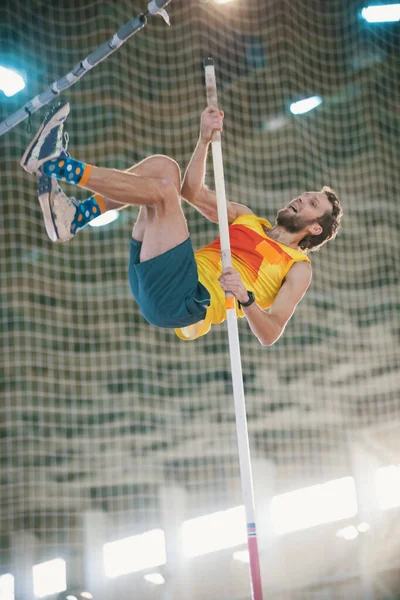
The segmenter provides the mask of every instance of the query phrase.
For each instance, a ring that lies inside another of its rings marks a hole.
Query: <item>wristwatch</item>
[[[247,302],[240,302],[238,299],[238,304],[240,310],[243,307],[247,307],[254,303],[255,302],[255,298],[254,293],[248,290],[247,289],[248,296],[249,298]]]

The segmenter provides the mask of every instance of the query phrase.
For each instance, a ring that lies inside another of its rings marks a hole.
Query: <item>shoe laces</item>
[[[64,136],[64,146],[63,148],[65,152],[67,152],[69,141],[69,135],[67,131],[64,131],[63,138]]]
[[[74,205],[77,209],[81,203],[82,202],[80,202],[74,197],[68,197],[68,199],[72,205]]]
[[[77,209],[81,203],[81,202],[76,199],[75,197],[71,196],[72,197],[67,196],[60,186],[58,184],[58,189],[57,193],[58,197],[62,202],[66,202],[68,205],[73,206]]]
[[[68,215],[63,211],[60,216],[60,220],[62,224],[66,231],[71,232],[71,226],[76,214],[76,212],[80,203],[79,202],[75,197],[71,197],[65,196],[64,200],[66,203],[68,205],[75,208],[75,212],[74,216]]]

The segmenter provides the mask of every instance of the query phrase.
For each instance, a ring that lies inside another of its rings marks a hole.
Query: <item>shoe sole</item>
[[[65,111],[64,122],[70,111],[69,102],[64,103],[56,106],[51,110],[42,123],[33,139],[26,149],[20,161],[20,164],[25,171],[31,174],[34,172],[31,168],[27,168],[27,163],[34,147],[39,138],[54,117],[63,111]],[[38,167],[46,161],[56,157],[57,153],[49,156],[44,160],[38,161]],[[48,128],[49,132],[58,125],[54,124]]]
[[[59,241],[59,237],[57,227],[55,223],[53,215],[50,204],[51,194],[53,184],[53,180],[44,176],[39,179],[38,186],[38,197],[42,212],[44,217],[44,221],[46,232],[51,241],[55,242]]]

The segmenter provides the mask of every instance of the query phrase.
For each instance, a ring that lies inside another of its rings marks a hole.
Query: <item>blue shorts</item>
[[[129,282],[133,296],[137,303],[144,318],[152,325],[164,328],[182,328],[198,322],[205,318],[207,308],[210,303],[210,295],[208,291],[198,280],[198,273],[191,242],[189,238],[174,248],[156,257],[140,263],[140,256],[141,242],[131,239],[129,270]]]

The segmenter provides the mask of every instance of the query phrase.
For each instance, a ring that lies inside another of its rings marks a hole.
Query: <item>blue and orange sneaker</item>
[[[52,108],[47,114],[44,120],[32,141],[28,146],[20,162],[21,166],[30,174],[40,174],[40,167],[46,162],[52,159],[57,158],[65,151],[63,147],[63,131],[64,123],[70,111],[70,106],[68,102],[64,102]]]

